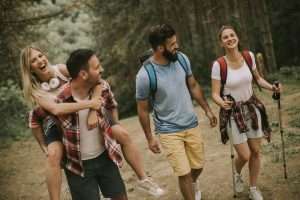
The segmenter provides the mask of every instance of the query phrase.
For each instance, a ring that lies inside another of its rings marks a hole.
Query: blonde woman
[[[58,104],[54,101],[56,97],[62,89],[64,84],[70,79],[65,65],[61,64],[55,65],[50,65],[47,57],[39,48],[31,47],[27,47],[22,50],[20,58],[21,58],[20,63],[24,98],[29,105],[33,107],[40,106],[46,111],[54,115],[58,115],[75,112],[82,109],[98,109],[101,105],[100,94],[95,94],[95,98],[77,103],[70,103]],[[47,183],[50,199],[53,200],[60,199],[60,191],[62,179],[60,163],[63,155],[63,148],[61,140],[61,133],[59,129],[55,124],[54,120],[50,117],[43,119],[39,119],[32,110],[29,115],[29,125],[42,150],[47,155],[46,170],[46,175]],[[40,126],[42,121],[43,127]]]
[[[235,170],[234,179],[236,192],[242,192],[244,188],[241,172],[245,164],[249,161],[249,198],[253,200],[262,200],[263,197],[257,188],[257,180],[259,175],[260,165],[260,158],[261,140],[264,136],[270,139],[271,130],[268,123],[266,111],[261,101],[254,95],[252,85],[252,80],[255,80],[258,85],[263,88],[272,91],[280,92],[280,88],[269,83],[260,76],[256,67],[255,58],[251,51],[239,51],[239,39],[236,32],[232,26],[223,26],[220,30],[218,36],[221,47],[225,50],[225,55],[217,59],[213,64],[211,77],[212,79],[212,98],[220,107],[220,128],[223,144],[230,138],[237,153],[237,159],[235,159]]]

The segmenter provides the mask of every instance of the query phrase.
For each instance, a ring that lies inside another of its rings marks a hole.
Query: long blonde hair
[[[20,55],[20,68],[22,80],[22,89],[24,98],[27,104],[32,107],[32,106],[36,105],[35,96],[39,94],[41,94],[42,90],[40,88],[40,84],[38,80],[32,72],[31,69],[31,61],[30,63],[31,50],[33,49],[38,51],[45,55],[43,51],[36,47],[30,46],[23,48]]]

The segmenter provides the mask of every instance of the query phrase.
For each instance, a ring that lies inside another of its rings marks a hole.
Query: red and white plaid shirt
[[[65,149],[66,154],[66,158],[65,167],[74,173],[83,177],[84,173],[80,150],[80,136],[79,119],[78,112],[75,113],[57,116],[56,117],[63,131],[63,142]],[[122,158],[121,153],[120,146],[112,136],[112,132],[111,127],[109,120],[100,118],[102,115],[100,109],[98,113],[99,121],[99,129],[103,136],[104,140],[104,146],[108,152],[109,156],[112,160],[118,167],[122,167]],[[109,110],[116,108],[117,104],[111,91],[109,85],[106,81],[102,80],[101,82],[102,90],[102,97],[104,101],[104,107]],[[29,126],[33,128],[41,124],[45,118],[49,117],[49,114],[39,107],[30,112],[29,119]],[[68,82],[62,87],[64,87],[62,91],[57,98],[57,103],[69,103],[76,102],[73,97],[71,91],[70,83]]]

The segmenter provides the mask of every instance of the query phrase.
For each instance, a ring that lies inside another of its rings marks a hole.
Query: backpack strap
[[[155,94],[157,90],[157,77],[156,72],[154,68],[154,66],[150,60],[149,59],[147,60],[143,63],[143,67],[144,67],[147,73],[149,80],[149,85],[150,93],[152,100],[154,100]]]
[[[182,54],[183,53],[179,52],[177,53],[178,57],[178,61],[180,65],[183,69],[185,72],[187,77],[188,71],[188,65],[186,60]]]
[[[145,62],[144,60],[143,66],[145,69],[148,75],[149,81],[150,95],[151,93],[152,102],[155,98],[155,96],[157,89],[157,78],[156,71],[155,71],[153,63],[148,59]],[[186,82],[187,80],[188,66],[187,62],[181,52],[178,52],[178,61],[180,65],[183,69],[185,71],[186,77]]]
[[[258,83],[253,73],[253,61],[251,57],[250,52],[247,50],[245,50],[241,52],[242,55],[251,73],[255,83],[258,87],[260,91],[262,91],[261,87]]]
[[[224,87],[226,83],[227,77],[227,64],[224,56],[220,57],[217,60],[218,64],[219,62],[220,69],[221,85],[220,96],[222,97],[223,95]]]

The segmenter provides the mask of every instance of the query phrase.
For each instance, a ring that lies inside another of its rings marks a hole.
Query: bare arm
[[[223,100],[221,96],[220,95],[221,86],[221,82],[220,80],[212,79],[212,97],[215,103],[219,105],[221,107],[227,110],[230,109],[233,102],[227,100]]]
[[[58,67],[59,71],[66,77],[70,77],[70,75],[65,64],[59,64]]]
[[[257,69],[255,69],[254,71],[253,69],[253,74],[258,83],[261,87],[271,91],[281,92],[281,86],[280,84],[278,88],[274,85],[271,84],[261,77]]]
[[[211,109],[208,104],[204,95],[202,89],[198,83],[195,79],[193,75],[192,75],[188,77],[188,84],[190,92],[192,96],[202,108],[205,112],[206,115],[209,119],[212,127],[213,127],[217,124],[217,120],[215,116],[211,110]]]
[[[89,112],[87,120],[87,126],[89,130],[93,129],[93,128],[97,127],[98,121],[97,109],[90,109]],[[100,84],[97,84],[93,89],[92,96],[92,100],[96,100],[94,101],[100,100],[101,102],[101,107],[102,105],[102,98],[101,96],[102,92],[102,88]]]
[[[139,119],[140,122],[144,132],[146,138],[148,142],[149,149],[154,153],[160,153],[160,148],[157,140],[153,135],[151,131],[150,121],[149,112],[149,101],[147,100],[138,100],[137,103],[137,108]]]
[[[47,147],[43,136],[43,132],[41,127],[36,127],[38,128],[32,128],[31,131],[32,129],[32,133],[37,141],[41,149],[46,155],[48,154],[47,149]]]
[[[35,99],[38,105],[41,106],[41,107],[54,115],[60,115],[72,113],[76,112],[83,109],[93,108],[97,109],[99,108],[101,104],[100,100],[89,100],[83,101],[76,103],[57,103],[45,97],[36,96]]]

